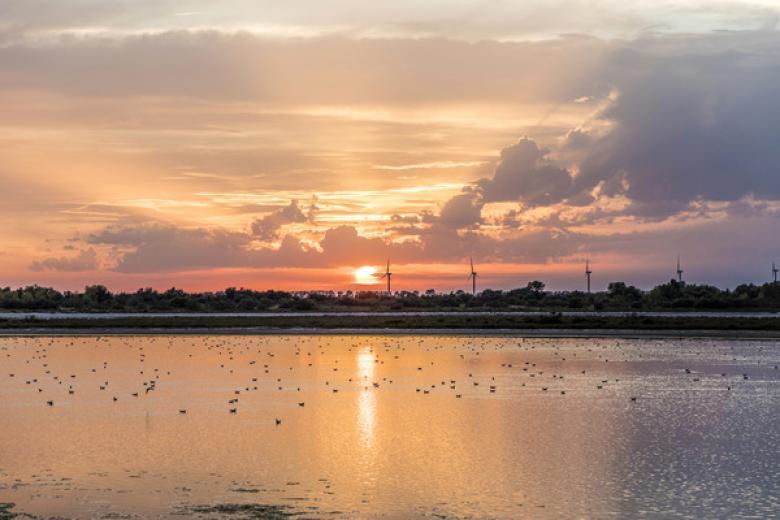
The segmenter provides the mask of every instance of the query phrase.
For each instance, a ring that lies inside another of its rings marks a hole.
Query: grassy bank
[[[541,316],[453,315],[433,316],[308,316],[256,317],[205,316],[163,317],[129,317],[100,319],[66,318],[54,320],[31,319],[11,320],[0,320],[0,331],[55,329],[61,330],[162,329],[202,329],[205,333],[208,329],[289,328],[336,329],[514,329],[518,330],[551,329],[575,330],[579,329],[648,330],[780,331],[780,318],[667,316],[663,317],[637,316],[563,316],[555,314]]]

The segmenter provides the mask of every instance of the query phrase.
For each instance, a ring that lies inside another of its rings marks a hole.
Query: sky
[[[647,288],[672,279],[679,254],[687,281],[727,287],[770,280],[772,260],[780,262],[780,33],[777,1],[457,0],[396,1],[318,0],[0,0],[0,287],[39,284],[72,291],[97,282],[119,291],[144,287],[216,290],[231,286],[296,290],[380,289],[385,282],[368,274],[390,260],[395,290],[468,290],[469,258],[473,258],[480,288],[513,288],[539,278],[552,289],[584,289],[584,259],[590,258],[594,290],[619,280]]]

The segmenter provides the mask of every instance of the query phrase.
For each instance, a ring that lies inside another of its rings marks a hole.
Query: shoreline
[[[22,311],[8,310],[0,311],[0,320],[18,321],[30,319],[52,321],[80,319],[99,320],[132,319],[180,319],[189,318],[214,319],[239,318],[243,319],[302,318],[384,318],[401,317],[406,318],[457,317],[504,317],[535,318],[555,316],[570,318],[678,318],[711,318],[734,319],[744,318],[757,319],[780,319],[780,311],[710,310],[591,310],[550,309],[504,310],[467,310],[460,309],[438,310],[413,310],[303,311],[200,312],[160,311],[141,312],[93,311],[88,312],[76,311]]]
[[[74,317],[55,319],[0,319],[0,331],[51,330],[85,331],[90,330],[183,330],[200,329],[206,331],[229,330],[273,330],[277,329],[350,330],[366,329],[399,331],[404,330],[507,330],[518,331],[541,330],[638,330],[647,331],[716,330],[734,333],[741,331],[762,331],[780,334],[780,317],[768,317],[654,316],[627,315],[619,316],[591,316],[554,314],[538,315],[516,315],[496,314],[472,315],[454,314],[418,315],[318,315],[256,316],[204,316],[192,315],[163,317],[157,316],[109,317],[99,319]]]
[[[38,335],[232,335],[356,334],[413,335],[497,335],[521,337],[699,337],[780,339],[780,317],[772,318],[661,316],[629,316],[499,315],[448,315],[380,315],[364,316],[336,315],[316,316],[310,315],[266,316],[232,316],[118,317],[98,319],[84,318],[0,320],[0,335],[9,336]]]
[[[720,339],[743,340],[780,340],[780,331],[752,330],[676,329],[668,330],[606,329],[522,329],[470,328],[457,329],[447,328],[350,328],[294,327],[281,328],[266,327],[242,327],[238,328],[99,328],[77,329],[47,328],[13,329],[0,330],[0,337],[57,337],[136,336],[286,336],[320,335],[325,336],[355,335],[370,336],[416,335],[427,336],[484,336],[530,338],[582,338],[661,339]]]

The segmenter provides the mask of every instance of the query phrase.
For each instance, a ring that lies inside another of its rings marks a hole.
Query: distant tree
[[[339,292],[325,291],[291,293],[282,291],[256,291],[244,288],[231,287],[219,292],[188,293],[174,287],[161,293],[151,288],[144,288],[131,293],[112,293],[102,285],[87,286],[82,293],[70,292],[60,293],[54,289],[35,285],[16,288],[0,288],[0,308],[12,310],[122,310],[132,312],[174,310],[223,312],[285,309],[296,310],[322,310],[348,308],[383,310],[398,309],[420,310],[441,309],[543,309],[555,312],[565,309],[610,309],[621,310],[678,308],[683,309],[737,309],[780,310],[780,284],[768,283],[761,285],[743,284],[730,291],[707,285],[681,283],[673,279],[646,292],[622,282],[611,282],[606,291],[588,294],[578,291],[548,292],[543,282],[534,280],[523,287],[506,291],[485,289],[474,297],[469,291],[457,290],[447,293],[437,293],[431,289],[422,294],[416,291],[398,291],[391,297],[380,291]]]
[[[623,282],[613,282],[608,284],[608,293],[611,298],[617,298],[632,301],[641,300],[642,296],[642,291],[633,286],[628,286]]]
[[[99,306],[108,302],[112,299],[112,294],[104,285],[93,285],[85,287],[84,297],[90,305]]]

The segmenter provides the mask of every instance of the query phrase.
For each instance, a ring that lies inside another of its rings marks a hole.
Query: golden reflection
[[[361,441],[364,447],[368,449],[373,448],[374,444],[376,421],[376,397],[373,389],[374,367],[374,355],[370,347],[364,347],[357,353],[357,372],[361,389],[358,395],[357,420]]]
[[[702,348],[699,342],[640,340],[434,336],[292,336],[0,337],[0,498],[35,517],[151,516],[171,518],[183,499],[181,486],[186,484],[188,503],[220,505],[240,487],[255,494],[245,498],[279,505],[290,500],[288,485],[299,484],[300,507],[320,507],[319,511],[348,511],[350,517],[414,518],[436,514],[462,518],[490,515],[501,518],[633,517],[636,510],[679,495],[679,482],[670,473],[668,460],[691,451],[665,452],[666,441],[690,438],[699,426],[726,438],[729,426],[748,417],[768,418],[756,426],[774,431],[764,400],[745,408],[750,389],[735,385],[730,401],[715,399],[722,390],[720,360],[734,348],[731,341],[708,342],[710,355],[696,357],[703,372],[713,375],[706,389],[678,369],[676,377],[665,372],[671,354],[688,359]],[[776,354],[776,343],[761,342],[746,350],[744,361],[731,363],[731,374],[742,374]],[[670,382],[684,392],[711,392],[695,400],[664,401]],[[710,405],[701,424],[669,421],[666,412],[693,414]],[[687,497],[712,503],[727,493],[711,485]],[[755,497],[748,514],[773,505],[770,491]],[[696,474],[710,472],[719,483],[718,467],[692,466]],[[759,455],[772,447],[768,442],[745,448]],[[241,392],[236,415],[228,412],[237,392]],[[154,391],[145,392],[151,378],[160,383]]]

